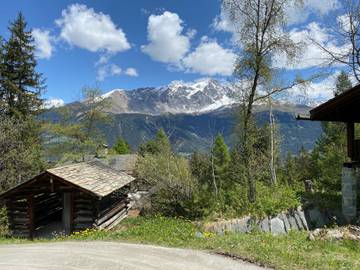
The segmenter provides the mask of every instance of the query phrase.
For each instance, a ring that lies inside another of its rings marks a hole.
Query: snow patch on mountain
[[[169,113],[176,114],[183,113],[187,114],[202,113],[217,110],[223,107],[230,107],[239,104],[238,89],[229,83],[225,82],[220,82],[210,78],[205,78],[192,82],[174,81],[167,85],[159,87],[152,87],[140,88],[132,90],[115,89],[103,95],[102,97],[111,99],[112,103],[111,112],[116,114],[121,113],[136,113],[157,115]],[[287,94],[283,94],[274,98],[274,102],[278,104],[291,104],[314,107],[321,101],[311,99],[307,96],[298,93],[291,95],[290,92]],[[256,105],[266,106],[268,103],[267,99],[257,101]]]

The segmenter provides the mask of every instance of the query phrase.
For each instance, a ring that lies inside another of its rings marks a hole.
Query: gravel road
[[[144,245],[116,243],[112,242],[55,242],[51,243],[22,244],[6,245],[0,245],[0,269],[13,270],[31,270],[35,269],[58,270],[63,270],[67,269],[76,270],[92,270],[96,269],[107,270],[191,270],[209,269],[208,270],[231,270],[235,269],[244,270],[259,270],[263,268],[245,262],[234,260],[228,258],[199,251],[182,249],[167,248]]]

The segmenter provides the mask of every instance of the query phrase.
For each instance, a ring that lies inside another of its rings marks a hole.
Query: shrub
[[[8,224],[6,208],[0,206],[0,237],[8,235]]]

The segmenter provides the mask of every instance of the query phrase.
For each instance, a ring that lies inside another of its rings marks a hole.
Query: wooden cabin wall
[[[126,217],[129,207],[129,202],[128,197],[124,191],[128,189],[124,189],[125,190],[119,191],[115,192],[103,198],[99,203],[98,212],[98,216],[95,223],[97,228],[102,229],[110,229],[116,226],[122,219]]]
[[[95,227],[95,221],[97,216],[98,208],[98,199],[95,197],[90,195],[83,192],[74,192],[73,195],[74,204],[73,209],[73,231],[78,231],[83,230],[87,228],[91,228]]]

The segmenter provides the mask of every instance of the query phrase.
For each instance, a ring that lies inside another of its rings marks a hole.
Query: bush
[[[0,206],[0,237],[8,235],[8,224],[6,208]]]
[[[154,187],[155,191],[151,197],[151,207],[150,211],[154,213],[159,213],[170,216],[187,216],[188,212],[189,201],[191,201],[196,184],[195,180],[191,174],[188,161],[184,158],[180,157],[168,152],[165,152],[161,154],[145,154],[143,157],[139,157],[136,170],[138,178],[146,180]]]
[[[270,216],[275,215],[281,212],[289,209],[296,208],[301,204],[301,200],[296,191],[292,188],[286,185],[281,185],[269,186],[259,182],[257,185],[257,201],[253,204],[248,205],[250,213],[254,215],[259,217]]]

